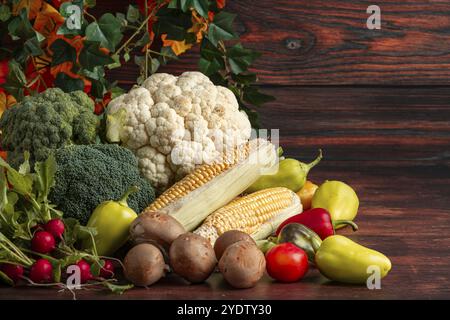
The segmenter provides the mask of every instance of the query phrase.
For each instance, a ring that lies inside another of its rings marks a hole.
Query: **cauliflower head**
[[[94,103],[84,92],[78,91],[67,93],[58,88],[51,88],[36,96],[28,96],[21,102],[4,112],[0,120],[1,137],[0,142],[1,147],[8,152],[8,161],[12,166],[17,167],[24,161],[24,151],[30,152],[32,162],[45,160],[52,150],[71,144],[91,144],[96,142],[97,134],[98,120],[94,112]]]
[[[116,98],[109,103],[107,110],[107,136],[110,142],[121,142],[123,146],[132,150],[138,158],[141,174],[147,178],[158,191],[162,191],[201,164],[210,162],[226,149],[247,142],[251,135],[251,126],[246,114],[239,110],[239,106],[235,95],[227,88],[214,85],[208,77],[199,72],[186,72],[177,77],[164,73],[157,73],[145,80],[143,84]]]

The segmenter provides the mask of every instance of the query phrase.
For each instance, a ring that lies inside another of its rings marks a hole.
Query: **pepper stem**
[[[309,169],[309,170],[313,168],[315,166],[321,161],[322,157],[322,151],[323,150],[319,149],[319,154],[316,159],[311,162],[312,163],[307,164],[307,165]]]
[[[352,227],[353,231],[357,231],[358,229],[358,228],[357,224],[352,221],[348,220],[336,220],[332,222],[334,230],[335,228],[341,225],[348,225]]]
[[[127,199],[128,201],[128,198],[131,194],[139,191],[139,187],[137,186],[131,186],[117,202],[125,206],[128,206]]]

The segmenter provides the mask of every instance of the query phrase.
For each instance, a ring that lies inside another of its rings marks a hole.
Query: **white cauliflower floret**
[[[107,135],[111,142],[121,142],[126,147],[132,150],[139,160],[139,166],[142,174],[161,192],[201,164],[210,162],[218,156],[224,149],[243,143],[249,140],[251,133],[251,126],[246,114],[240,111],[237,99],[231,91],[224,87],[214,85],[208,77],[199,72],[186,72],[178,77],[169,74],[161,73],[155,74],[148,78],[140,87],[136,87],[111,101],[107,110]]]

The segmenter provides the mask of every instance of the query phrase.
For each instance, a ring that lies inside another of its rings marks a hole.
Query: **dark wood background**
[[[355,188],[362,202],[357,220],[361,230],[350,236],[357,241],[387,254],[393,262],[393,269],[383,281],[381,290],[369,290],[365,287],[347,286],[328,282],[313,269],[303,282],[288,285],[273,283],[268,277],[252,290],[232,290],[224,284],[219,275],[215,275],[202,285],[190,286],[173,276],[148,289],[137,289],[120,296],[88,292],[78,292],[78,298],[173,299],[326,299],[330,298],[341,299],[419,299],[450,298],[450,12],[450,1],[390,0],[377,1],[382,11],[382,30],[366,29],[366,8],[375,1],[339,0],[299,0],[269,1],[240,0],[227,2],[228,9],[238,14],[237,26],[244,44],[264,53],[255,65],[263,89],[277,98],[275,102],[266,105],[259,110],[266,128],[280,128],[281,142],[287,155],[308,161],[315,156],[318,148],[324,149],[325,159],[310,173],[310,178],[317,183],[330,179],[344,180]],[[1,289],[0,298],[35,298],[68,299],[72,295],[51,290],[33,290]],[[162,71],[178,74],[186,70],[195,70],[198,54],[194,51],[181,57],[180,61],[166,67]],[[131,66],[112,74],[124,87],[131,87],[137,76],[137,69]],[[125,10],[128,2],[97,0],[97,12]]]

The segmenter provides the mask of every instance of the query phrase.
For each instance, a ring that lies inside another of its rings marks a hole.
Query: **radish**
[[[104,262],[104,266],[102,267],[100,271],[100,275],[101,277],[106,279],[111,278],[114,276],[114,268],[113,264],[111,260],[106,260],[105,258]]]
[[[24,266],[6,263],[0,266],[0,271],[1,271],[7,275],[14,283],[16,283],[22,278],[24,271],[23,267]]]
[[[30,279],[34,282],[39,283],[51,282],[52,280],[53,267],[49,261],[45,259],[39,259],[31,266],[29,275]]]
[[[31,244],[31,247],[33,251],[43,254],[45,254],[49,253],[54,250],[55,246],[55,240],[53,236],[53,235],[46,231],[39,231],[34,234]]]
[[[60,219],[51,219],[53,220],[49,220],[44,226],[45,231],[50,232],[48,233],[52,234],[55,239],[61,239],[63,234],[65,230],[65,227],[63,221]]]
[[[81,260],[77,262],[77,265],[80,269],[80,279],[81,283],[84,283],[92,279],[93,277],[92,273],[91,272],[91,267],[85,260]]]

